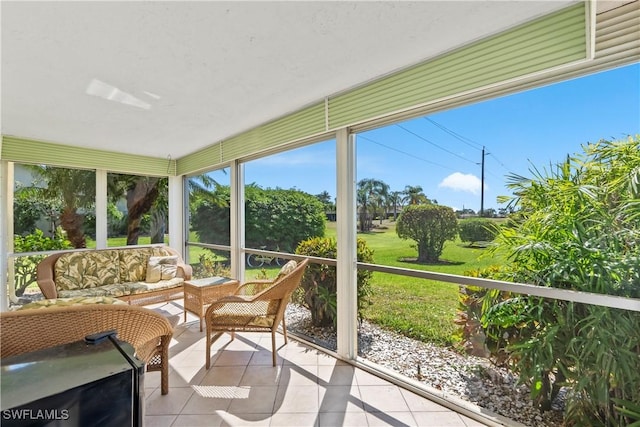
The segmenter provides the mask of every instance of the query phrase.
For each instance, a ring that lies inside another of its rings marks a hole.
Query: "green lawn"
[[[373,276],[372,285],[373,290],[372,305],[365,310],[364,317],[378,325],[392,329],[410,337],[443,345],[450,345],[456,326],[453,322],[458,302],[458,286],[454,284],[375,272]],[[383,227],[368,233],[358,233],[358,237],[366,240],[369,247],[374,250],[374,261],[378,264],[421,270],[463,275],[467,271],[502,263],[503,260],[489,257],[484,249],[467,247],[459,241],[446,243],[438,264],[418,264],[414,261],[417,256],[417,250],[412,247],[414,241],[402,240],[396,236],[394,222],[385,222]],[[334,226],[328,229],[328,235],[335,235]]]

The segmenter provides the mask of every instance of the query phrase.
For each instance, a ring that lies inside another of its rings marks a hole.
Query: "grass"
[[[441,345],[452,345],[456,326],[453,322],[458,304],[458,286],[448,283],[375,272],[372,279],[372,305],[364,310],[363,317],[372,322],[415,339]],[[376,264],[461,275],[468,271],[503,263],[502,259],[490,258],[484,248],[470,248],[458,241],[446,243],[438,264],[416,264],[417,249],[412,248],[414,241],[404,240],[397,237],[394,222],[384,222],[382,227],[366,233],[358,233],[358,237],[366,240],[368,246],[374,250],[374,260]]]

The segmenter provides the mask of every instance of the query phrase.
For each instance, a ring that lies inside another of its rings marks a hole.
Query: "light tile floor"
[[[478,422],[298,342],[291,338],[285,347],[282,334],[277,337],[278,353],[277,366],[273,368],[271,360],[271,339],[269,334],[248,333],[238,334],[233,342],[228,335],[220,338],[212,347],[212,368],[205,370],[205,335],[199,329],[197,318],[189,315],[185,324],[182,317],[181,302],[158,306],[165,313],[180,314],[180,322],[176,327],[170,353],[170,392],[163,397],[160,392],[160,374],[155,372],[145,374],[146,415],[145,422],[146,427],[165,426],[285,426],[308,427],[341,426],[452,426],[468,427],[485,425]]]

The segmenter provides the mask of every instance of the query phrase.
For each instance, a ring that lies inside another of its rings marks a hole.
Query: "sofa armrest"
[[[37,266],[37,273],[36,277],[37,283],[45,299],[53,299],[57,298],[57,288],[54,279],[54,269],[55,263],[62,253],[59,253],[48,256],[39,262]]]
[[[178,263],[178,269],[177,276],[180,277],[184,278],[184,280],[188,280],[192,278],[192,268],[193,267],[188,264],[184,263]]]

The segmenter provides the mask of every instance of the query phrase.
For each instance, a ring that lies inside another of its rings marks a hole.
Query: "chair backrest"
[[[299,285],[304,274],[304,272],[308,264],[308,260],[306,258],[296,266],[293,270],[286,274],[277,277],[273,284],[256,295],[254,300],[274,300],[283,299],[288,302],[288,298]]]
[[[158,313],[141,307],[115,304],[117,305],[86,305],[17,311],[0,313],[0,358],[29,352],[81,340],[87,335],[113,329],[117,330],[118,338],[132,345],[136,351],[136,356],[146,363],[162,337],[171,338],[173,330],[168,320]]]

